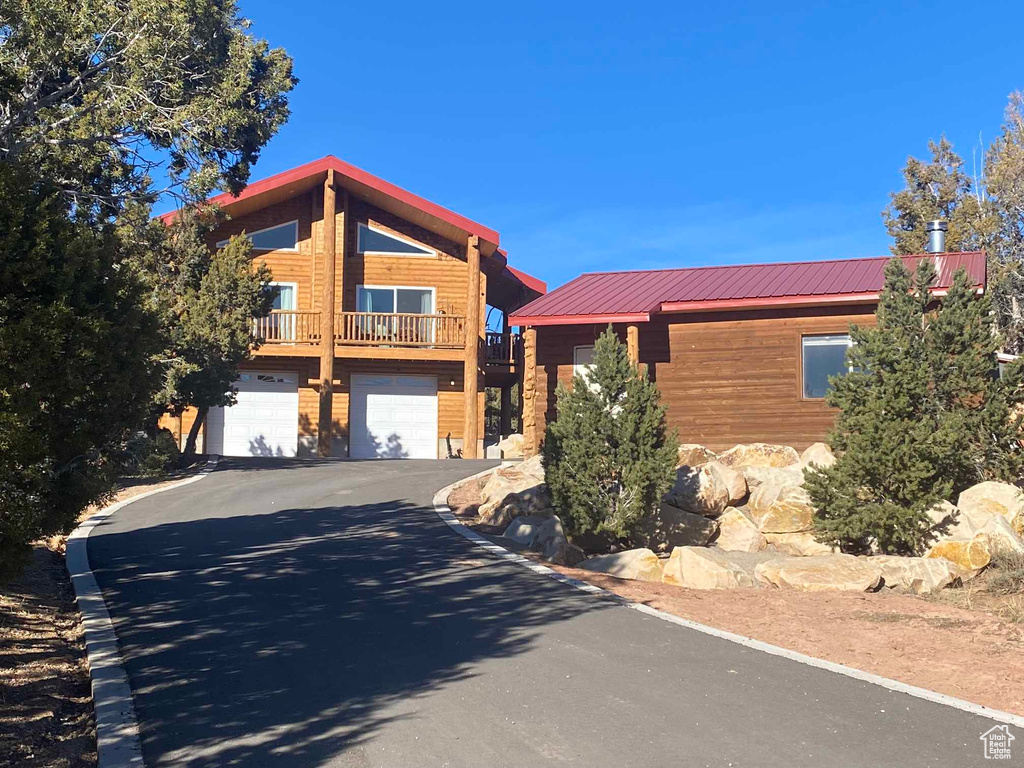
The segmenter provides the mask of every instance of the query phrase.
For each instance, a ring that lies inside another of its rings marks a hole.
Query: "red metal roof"
[[[884,284],[884,269],[891,256],[821,261],[719,266],[642,271],[605,272],[584,274],[516,311],[509,319],[514,325],[535,325],[619,322],[645,322],[656,312],[686,312],[835,303],[875,302]],[[902,257],[912,270],[920,258],[934,258],[939,277],[933,290],[940,292],[949,287],[956,269],[964,267],[978,288],[985,288],[986,274],[984,251]]]

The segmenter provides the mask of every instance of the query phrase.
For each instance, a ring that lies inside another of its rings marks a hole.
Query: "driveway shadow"
[[[286,509],[268,513],[169,523],[127,531],[96,529],[90,540],[90,556],[110,610],[124,654],[142,730],[144,756],[148,765],[317,765],[364,742],[385,725],[416,710],[415,698],[475,675],[474,666],[483,660],[518,655],[532,646],[538,627],[611,606],[610,602],[584,598],[543,577],[526,573],[490,556],[452,534],[429,509],[406,503],[390,503]],[[534,579],[527,591],[523,579]]]

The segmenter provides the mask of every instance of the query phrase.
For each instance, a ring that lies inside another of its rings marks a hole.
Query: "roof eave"
[[[509,320],[510,325],[523,327],[536,326],[574,325],[620,323],[645,323],[650,321],[650,313],[631,313],[625,314],[564,315],[524,316],[514,314],[510,315]]]

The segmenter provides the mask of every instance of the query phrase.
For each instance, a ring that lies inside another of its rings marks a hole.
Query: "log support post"
[[[464,386],[465,410],[462,454],[464,458],[473,459],[478,458],[479,424],[479,366],[481,322],[481,276],[479,238],[475,235],[469,235],[467,243],[467,258],[468,276],[464,360]]]
[[[639,349],[638,326],[635,324],[629,324],[627,327],[627,352],[630,362],[635,366],[639,366]]]
[[[522,396],[521,426],[524,439],[524,457],[528,458],[537,454],[540,444],[540,438],[536,424],[537,406],[536,399],[537,393],[536,353],[537,349],[537,332],[535,328],[526,328],[523,336],[524,344]]]
[[[332,447],[334,356],[334,323],[336,304],[335,294],[336,264],[336,198],[334,174],[333,170],[328,170],[324,185],[323,204],[323,239],[324,269],[320,308],[320,377],[317,453],[322,457],[331,456]]]

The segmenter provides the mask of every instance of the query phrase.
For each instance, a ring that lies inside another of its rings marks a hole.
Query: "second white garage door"
[[[350,454],[352,458],[421,458],[436,459],[438,447],[437,400],[437,377],[409,376],[382,376],[353,374],[351,378],[350,407]]]

